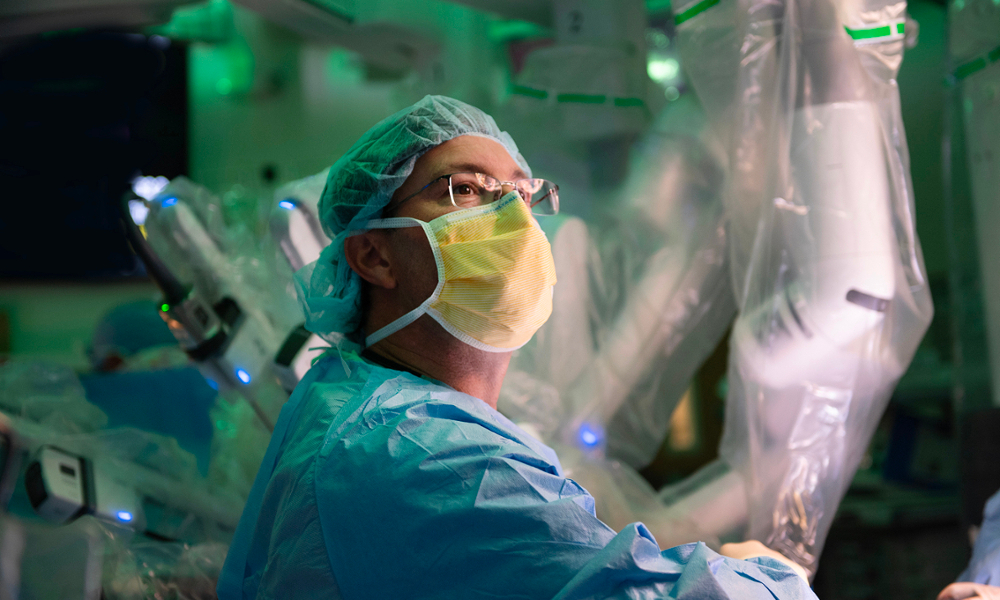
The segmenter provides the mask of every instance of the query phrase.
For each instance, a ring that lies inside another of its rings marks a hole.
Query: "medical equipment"
[[[558,138],[580,142],[613,139],[640,134],[649,126],[652,117],[665,102],[662,91],[647,77],[645,40],[646,22],[646,4],[638,0],[621,0],[613,3],[600,0],[554,0],[552,4],[555,44],[540,47],[528,55],[512,86],[504,122],[516,119],[519,127],[534,128],[547,133],[558,130]],[[511,133],[522,139],[518,130]]]
[[[275,192],[276,203],[268,220],[270,235],[277,244],[293,272],[318,259],[322,251],[330,242],[317,218],[319,201],[330,170],[326,169],[317,174],[285,185]],[[302,325],[293,330],[281,345],[274,362],[275,371],[284,389],[289,393],[309,369],[318,349],[326,348],[329,344],[319,336],[310,332]]]
[[[64,524],[84,514],[92,514],[101,519],[142,531],[145,526],[145,517],[135,493],[112,479],[104,469],[98,469],[91,460],[69,453],[53,446],[45,445],[40,448],[28,466],[25,475],[25,484],[32,506],[40,516],[53,523]]]
[[[0,9],[0,37],[28,36],[51,31],[78,28],[100,27],[111,29],[123,29],[161,23],[169,17],[173,10],[185,4],[189,4],[194,0],[150,0],[139,3],[128,0],[103,0],[79,2],[69,7],[58,0],[7,1]]]
[[[952,306],[956,307],[951,318],[957,322],[960,352],[956,353],[956,397],[961,399],[956,410],[967,411],[997,404],[997,391],[1000,387],[1000,277],[990,258],[1000,252],[1000,238],[995,234],[1000,218],[1000,171],[996,160],[1000,153],[1000,110],[996,101],[1000,86],[1000,5],[986,0],[975,0],[955,4],[949,12],[947,38],[950,69],[948,92],[949,113],[945,141],[950,157],[945,201],[952,224],[949,273],[953,273]],[[984,363],[989,365],[989,382],[983,382],[974,375]],[[966,234],[973,227],[975,236]]]
[[[272,418],[263,410],[252,385],[267,365],[267,345],[257,320],[246,318],[234,298],[224,297],[211,304],[194,286],[184,286],[155,253],[132,219],[129,212],[124,211],[122,220],[131,245],[143,261],[152,277],[164,293],[160,314],[181,346],[197,365],[211,385],[216,388],[237,389],[254,409],[260,419],[269,429],[273,428]],[[203,269],[224,269],[225,261],[217,247],[204,231],[190,209],[176,196],[166,196],[155,202],[165,214],[155,213],[158,218],[170,222],[176,239],[183,247],[190,248]]]
[[[304,205],[300,199],[280,192],[277,207],[272,213],[269,222],[270,232],[288,261],[294,272],[318,258],[322,250],[331,242],[325,234],[316,216],[318,199],[325,180],[326,171],[314,177],[322,177],[322,183],[313,197],[315,201],[312,205]]]
[[[732,178],[726,204],[731,216],[731,261],[740,310],[732,338],[724,437],[719,451],[724,461],[699,475],[712,484],[679,501],[692,508],[714,504],[721,515],[746,507],[746,535],[762,541],[814,572],[830,523],[893,388],[909,362],[932,316],[930,297],[912,217],[912,190],[894,75],[901,56],[904,3],[873,0],[845,7],[822,0],[796,0],[783,3],[777,15],[759,2],[747,7],[723,0],[716,8],[688,3],[675,6],[681,50],[690,67],[697,92],[711,101],[710,114],[729,149]],[[735,523],[719,521],[720,529]]]
[[[296,355],[310,352],[299,340],[294,328],[282,341],[275,323],[278,319],[261,313],[259,305],[246,312],[248,290],[235,290],[224,282],[232,270],[226,256],[189,204],[202,190],[183,179],[176,180],[153,201],[146,228],[163,245],[167,256],[183,255],[185,265],[196,273],[194,286],[184,287],[128,219],[124,219],[133,245],[164,293],[161,314],[182,347],[195,362],[211,385],[221,390],[235,390],[248,401],[263,424],[272,430],[277,406],[267,381],[278,379],[286,390],[294,388]],[[303,373],[299,365],[297,378]]]
[[[189,486],[179,486],[176,480],[138,464],[119,463],[107,457],[93,458],[49,444],[41,444],[34,453],[25,471],[25,485],[31,505],[42,518],[56,524],[66,524],[84,515],[92,515],[104,522],[165,540],[177,539],[192,543],[200,542],[207,528],[230,532],[235,529],[239,516],[239,505],[234,498],[210,494],[207,490]],[[198,527],[191,527],[195,519],[203,521]]]
[[[4,438],[13,439],[7,469],[20,458],[26,468],[0,474],[21,480],[7,509],[0,510],[0,541],[4,560],[0,562],[0,598],[57,597],[83,597],[132,598],[142,589],[191,588],[199,577],[213,581],[239,518],[244,498],[233,488],[202,474],[196,458],[171,437],[122,425],[107,428],[108,418],[84,395],[95,389],[82,386],[79,378],[69,367],[15,360],[0,365],[0,426]],[[264,430],[255,421],[247,420],[254,430]],[[12,480],[0,480],[0,485],[11,485]],[[145,587],[135,587],[141,579]]]
[[[436,38],[419,28],[406,26],[381,19],[366,18],[363,4],[357,6],[353,3],[323,2],[319,3],[306,0],[285,0],[277,3],[266,0],[237,0],[237,3],[313,41],[341,46],[358,53],[368,62],[390,72],[404,73],[411,69],[422,67],[438,54],[440,44]]]

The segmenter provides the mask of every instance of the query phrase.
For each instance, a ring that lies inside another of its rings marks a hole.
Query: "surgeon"
[[[296,276],[309,328],[338,346],[316,362],[283,408],[221,574],[218,589],[219,598],[464,599],[701,598],[814,599],[800,567],[756,542],[723,547],[726,558],[698,542],[662,551],[644,525],[635,523],[616,533],[595,517],[594,498],[564,474],[554,453],[496,411],[497,397],[513,351],[525,344],[549,316],[556,277],[549,245],[536,220],[558,210],[558,187],[533,176],[512,139],[480,110],[450,98],[429,96],[372,127],[332,168],[319,205],[323,225],[333,242]]]

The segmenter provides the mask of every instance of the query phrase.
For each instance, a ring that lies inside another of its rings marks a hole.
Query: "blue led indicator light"
[[[241,368],[237,368],[235,371],[236,376],[241,382],[245,384],[249,384],[251,380],[250,374],[245,370]]]
[[[580,427],[579,436],[581,443],[588,448],[592,448],[598,445],[601,441],[601,432],[591,425],[586,423]]]
[[[212,379],[206,378],[206,383],[214,390],[218,391],[219,387],[218,383]]]
[[[278,206],[284,209],[288,210],[292,210],[295,208],[295,204],[289,200],[283,200],[278,203]]]
[[[163,207],[167,207],[172,206],[176,204],[178,200],[176,197],[169,197],[164,199],[161,203],[162,208]]]
[[[133,520],[133,515],[126,511],[117,511],[117,518],[124,522],[129,522]]]

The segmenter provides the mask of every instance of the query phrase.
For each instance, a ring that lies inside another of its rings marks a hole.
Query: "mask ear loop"
[[[374,229],[396,229],[420,226],[424,231],[433,253],[437,269],[438,281],[434,291],[426,300],[417,307],[394,321],[366,337],[364,346],[369,347],[407,326],[426,313],[431,304],[437,300],[443,288],[445,277],[443,261],[430,224],[419,220],[407,217],[388,218],[367,221],[365,230],[352,231],[348,237]]]

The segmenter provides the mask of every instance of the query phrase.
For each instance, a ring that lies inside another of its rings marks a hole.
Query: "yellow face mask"
[[[431,296],[415,309],[367,337],[365,345],[370,346],[408,325],[424,314],[430,315],[455,337],[481,350],[493,352],[507,352],[522,347],[551,315],[553,287],[556,282],[554,262],[548,240],[517,193],[512,191],[493,204],[448,213],[427,223],[411,218],[376,219],[368,222],[367,229],[422,227],[427,235],[437,264],[438,284]]]

